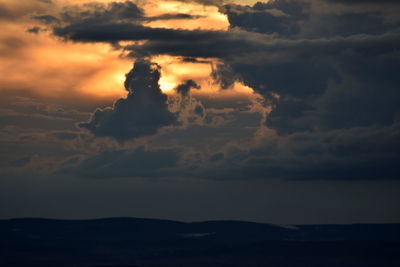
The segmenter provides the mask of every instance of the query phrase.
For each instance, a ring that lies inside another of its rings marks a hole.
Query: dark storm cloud
[[[362,1],[371,3],[374,2],[379,7],[366,9],[361,5],[352,6],[356,1],[339,1],[346,4],[343,9],[328,4],[339,2],[333,1],[287,0],[278,0],[265,3],[260,2],[252,6],[226,5],[219,10],[228,16],[231,27],[238,27],[246,30],[269,34],[273,33],[286,38],[302,38],[300,37],[315,38],[341,36],[349,36],[355,34],[381,34],[399,27],[399,23],[387,23],[386,13],[392,10],[400,10],[400,5],[388,6],[380,5],[381,1]]]
[[[399,34],[387,34],[379,36],[353,36],[346,38],[295,41],[283,42],[279,45],[270,47],[271,60],[259,64],[237,63],[230,64],[231,73],[225,74],[228,80],[232,77],[240,76],[243,82],[254,89],[275,102],[275,106],[267,121],[268,126],[278,129],[282,133],[287,133],[308,130],[325,130],[378,124],[383,125],[390,125],[400,111],[400,98],[398,92],[399,77],[395,72],[400,66],[399,55],[397,48],[400,44]],[[276,93],[280,95],[280,99],[274,99],[270,93]],[[224,76],[226,68],[221,70],[220,75]]]
[[[82,23],[72,24],[65,27],[58,27],[54,29],[54,34],[70,40],[84,42],[102,42],[115,43],[121,41],[137,41],[146,40],[146,44],[134,45],[125,47],[126,50],[131,51],[133,56],[148,56],[162,54],[167,54],[192,58],[195,57],[201,57],[205,58],[216,57],[224,58],[229,57],[233,57],[239,54],[246,54],[248,50],[258,51],[263,47],[258,44],[257,38],[265,39],[264,37],[249,33],[234,33],[218,31],[188,30],[178,30],[159,28],[150,28],[135,24],[128,23],[106,24],[96,24],[84,22]]]
[[[54,26],[54,34],[69,40],[84,42],[106,42],[114,44],[120,41],[136,41],[147,40],[158,41],[165,45],[173,46],[175,45],[188,47],[189,42],[193,44],[197,43],[201,44],[205,39],[224,39],[228,36],[222,32],[205,31],[197,30],[192,31],[186,30],[178,30],[159,28],[153,28],[142,26],[141,22],[156,20],[177,19],[194,19],[199,17],[186,14],[176,13],[178,14],[165,14],[153,17],[145,17],[142,11],[136,7],[133,3],[127,2],[127,3],[114,3],[107,7],[94,5],[90,6],[89,11],[84,12],[80,9],[67,11],[61,14],[63,24]],[[152,52],[131,47],[130,49],[134,50],[136,56],[138,54],[146,56]],[[137,13],[130,11],[126,11],[126,5],[128,3],[138,9]]]
[[[88,21],[73,24],[63,27],[57,27],[54,29],[54,33],[59,36],[75,41],[88,42],[106,42],[129,41],[150,40],[173,41],[190,41],[194,42],[204,40],[205,37],[217,37],[222,33],[216,32],[209,32],[197,30],[193,31],[185,30],[176,30],[160,28],[152,28],[130,23],[105,23],[99,24]]]
[[[232,29],[228,31],[183,30],[148,28],[133,22],[106,20],[102,21],[84,20],[57,27],[53,30],[56,35],[75,41],[92,42],[147,41],[140,44],[124,47],[134,56],[150,56],[164,54],[179,56],[189,59],[217,57],[225,63],[214,67],[213,76],[226,90],[239,80],[262,95],[271,103],[272,110],[269,114],[265,124],[278,133],[270,140],[266,140],[249,149],[237,148],[210,152],[202,162],[194,160],[193,168],[196,172],[185,172],[193,176],[217,179],[234,178],[241,179],[250,178],[321,179],[398,179],[400,175],[395,166],[399,160],[399,139],[400,95],[398,89],[400,81],[397,71],[400,67],[400,24],[391,13],[399,8],[399,4],[387,0],[380,5],[371,1],[363,1],[363,5],[345,1],[276,0],[251,6],[226,5],[220,8],[228,17]],[[112,136],[120,139],[127,132],[125,128],[111,126],[103,121],[118,121],[125,116],[115,115],[116,108],[98,112],[85,127],[95,132],[94,125],[100,125],[101,130],[94,134]],[[159,125],[155,119],[156,126],[149,131],[143,131],[143,135],[153,133],[161,126],[171,124],[173,120]],[[102,134],[103,130],[112,131],[119,129],[119,134]],[[244,128],[247,124],[236,121],[234,126]],[[200,130],[192,132],[193,140]],[[124,139],[140,135],[129,134]],[[117,125],[128,125],[124,122]]]
[[[243,60],[255,53],[260,53],[256,56],[257,60],[271,56],[272,60],[278,60],[287,52],[289,56],[283,59],[287,60],[291,56],[300,57],[307,53],[312,53],[315,48],[317,53],[334,53],[343,49],[354,47],[358,49],[368,49],[376,43],[380,42],[378,49],[384,49],[384,42],[387,41],[388,49],[392,49],[398,39],[397,31],[380,35],[372,35],[360,34],[348,36],[336,36],[332,38],[310,38],[287,39],[275,38],[274,36],[235,30],[226,32],[219,31],[185,30],[180,30],[157,28],[151,28],[129,23],[106,23],[100,24],[88,22],[83,22],[61,27],[56,27],[53,32],[59,36],[76,41],[87,42],[107,42],[114,43],[120,41],[133,41],[148,40],[144,44],[129,46],[125,49],[144,55],[168,54],[189,57],[216,57],[226,59]],[[296,52],[298,48],[302,50]]]
[[[261,86],[280,91],[289,91],[294,94],[301,95],[306,90],[310,94],[317,94],[321,91],[326,90],[327,83],[340,78],[335,69],[337,65],[345,63],[346,58],[334,59],[333,54],[355,49],[361,58],[376,57],[395,50],[398,45],[398,32],[373,36],[370,34],[389,31],[393,25],[385,27],[382,23],[374,20],[377,16],[371,16],[371,23],[380,29],[375,32],[368,31],[371,27],[362,28],[365,24],[360,16],[354,15],[354,21],[349,21],[348,25],[338,27],[338,23],[346,20],[341,17],[336,20],[322,21],[321,35],[311,38],[306,36],[316,35],[320,31],[312,28],[313,35],[309,30],[313,27],[310,18],[316,16],[310,16],[310,1],[273,1],[266,4],[259,3],[251,7],[242,7],[234,6],[234,12],[229,12],[231,6],[226,6],[226,13],[238,13],[237,9],[245,9],[241,13],[247,13],[256,25],[267,25],[272,32],[287,35],[291,34],[274,28],[274,23],[264,23],[263,16],[269,18],[273,17],[277,19],[296,18],[293,23],[299,26],[311,28],[306,30],[298,28],[295,34],[297,38],[285,39],[239,31],[224,32],[198,31],[191,31],[147,28],[137,25],[118,23],[104,23],[100,25],[95,23],[85,22],[73,24],[55,30],[56,34],[78,41],[98,42],[116,42],[120,40],[149,40],[145,44],[127,47],[134,54],[146,55],[161,54],[168,54],[191,57],[217,57],[227,60],[233,58],[238,61],[248,58],[265,58],[266,64],[247,64],[250,71],[246,72],[246,67],[239,69],[238,73],[243,75],[250,85],[254,84],[259,91]],[[288,27],[284,25],[280,27],[286,31]],[[244,27],[247,31],[255,27]],[[234,27],[240,27],[231,21]],[[309,65],[309,57],[313,58]],[[253,72],[249,78],[248,72]],[[348,30],[353,26],[355,30]],[[326,39],[328,33],[331,37]]]
[[[141,136],[155,134],[160,127],[172,124],[176,121],[175,115],[168,110],[167,97],[161,90],[158,83],[160,78],[159,66],[155,63],[151,63],[145,60],[137,60],[134,67],[126,76],[125,87],[128,92],[127,98],[117,100],[112,108],[98,109],[92,116],[89,122],[79,124],[80,127],[87,129],[97,136],[108,136],[113,137],[119,140],[124,140]]]
[[[265,61],[254,64],[242,61],[220,66],[213,74],[224,87],[231,85],[236,78],[240,80],[276,103],[267,121],[267,125],[276,129],[282,134],[294,133],[300,131],[327,130],[375,125],[391,125],[400,112],[400,98],[398,92],[399,79],[396,71],[399,67],[399,54],[396,47],[400,45],[399,22],[390,17],[390,12],[400,9],[400,3],[392,1],[368,1],[318,1],[299,0],[291,1],[279,0],[266,3],[258,3],[252,6],[227,5],[220,9],[227,14],[232,27],[260,33],[276,35],[273,42],[265,43],[259,53],[265,57]],[[271,93],[279,94],[280,98],[274,100]],[[372,9],[359,3],[376,5]],[[332,4],[342,4],[339,9]]]

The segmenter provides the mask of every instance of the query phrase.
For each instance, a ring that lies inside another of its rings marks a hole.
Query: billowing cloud
[[[252,7],[233,6],[228,4],[225,8],[232,26],[251,31],[276,35],[277,45],[266,45],[263,54],[266,59],[255,64],[241,61],[228,64],[230,72],[226,71],[228,67],[219,68],[218,75],[227,78],[241,76],[242,81],[268,98],[275,99],[270,95],[276,92],[280,97],[275,100],[275,107],[269,115],[267,125],[278,130],[282,134],[293,133],[301,131],[314,131],[377,125],[391,125],[396,119],[400,102],[397,91],[398,78],[394,71],[399,67],[399,55],[396,48],[399,44],[399,23],[389,20],[391,8],[398,9],[400,5],[381,5],[373,11],[365,6],[354,5],[345,1],[339,1],[343,6],[340,10],[334,5],[335,1],[328,1],[325,9],[311,1],[298,0],[300,1],[272,1],[265,4],[258,3]],[[327,8],[335,12],[327,13]]]
[[[125,87],[128,92],[127,98],[117,100],[112,108],[100,109],[96,110],[89,122],[80,124],[79,126],[87,129],[97,136],[110,136],[122,140],[156,133],[158,128],[172,124],[176,121],[175,115],[168,110],[167,97],[161,90],[158,83],[160,78],[159,66],[155,63],[151,63],[145,60],[137,60],[134,67],[126,76]]]
[[[386,3],[373,13],[369,7],[361,8],[343,1],[326,1],[326,8],[336,11],[331,14],[319,5],[307,0],[286,1],[278,0],[265,3],[258,3],[253,6],[227,5],[220,8],[228,17],[232,29],[228,31],[186,30],[151,28],[136,24],[112,23],[94,24],[90,23],[72,24],[54,29],[56,34],[76,41],[95,42],[146,41],[137,44],[126,46],[126,50],[132,51],[132,55],[171,55],[192,58],[220,58],[223,63],[217,66],[213,73],[215,79],[221,83],[222,88],[231,88],[236,81],[240,81],[262,95],[271,103],[272,109],[267,115],[266,126],[277,131],[276,141],[290,143],[273,150],[270,141],[246,152],[234,153],[215,151],[209,155],[219,155],[218,161],[210,160],[236,170],[237,175],[260,177],[326,178],[375,177],[380,175],[389,178],[395,178],[397,174],[392,164],[398,157],[393,153],[384,153],[382,147],[399,146],[391,136],[397,136],[397,124],[400,102],[397,91],[398,78],[394,71],[400,67],[397,49],[400,43],[399,24],[391,19]],[[378,132],[380,140],[373,151],[358,154],[352,144],[362,142],[364,146],[373,140]],[[224,176],[219,171],[200,164],[205,176],[215,173]],[[322,146],[317,141],[325,138],[342,141]],[[359,131],[366,131],[371,135],[361,140]],[[185,96],[188,84],[177,88]],[[363,161],[351,160],[361,156],[365,153],[369,154]],[[342,147],[343,155],[333,153],[336,147]],[[367,171],[362,170],[364,165],[373,166]],[[268,157],[270,153],[281,156]],[[345,135],[347,140],[338,137]],[[263,151],[262,146],[270,148]],[[236,176],[228,172],[227,176]]]

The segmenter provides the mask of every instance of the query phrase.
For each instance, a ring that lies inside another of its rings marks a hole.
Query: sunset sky
[[[0,0],[0,218],[29,217],[63,218],[140,217],[185,220],[234,219],[282,224],[380,222],[400,222],[400,217],[400,75],[400,2],[389,0],[272,0],[268,1],[222,0],[131,0]]]

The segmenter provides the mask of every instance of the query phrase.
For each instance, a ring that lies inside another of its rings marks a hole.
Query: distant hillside
[[[265,266],[333,266],[400,266],[400,224],[312,225],[283,226],[237,221],[214,221],[187,223],[164,220],[129,218],[112,218],[108,219],[84,220],[18,219],[0,220],[0,266]]]

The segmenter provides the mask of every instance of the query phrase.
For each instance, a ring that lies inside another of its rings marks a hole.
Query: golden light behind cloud
[[[95,97],[108,97],[115,98],[123,96],[125,92],[123,86],[124,73],[128,72],[132,65],[131,60],[120,58],[120,52],[112,49],[108,44],[86,44],[67,42],[63,42],[45,34],[38,35],[25,32],[25,27],[21,25],[7,25],[7,31],[0,36],[2,54],[0,68],[1,89],[24,90],[30,90],[49,97],[63,97],[64,95],[81,94],[91,95]]]
[[[229,27],[229,23],[226,16],[218,11],[218,7],[214,6],[206,6],[196,3],[184,3],[177,1],[148,1],[144,6],[145,11],[148,16],[159,16],[165,14],[187,14],[192,16],[195,18],[189,19],[159,20],[146,23],[144,24],[149,27],[160,28],[181,29],[194,30],[192,29],[215,30],[227,30]]]
[[[61,10],[67,5],[79,5],[93,2],[93,0],[55,0],[50,4],[43,1],[30,0],[22,1],[0,0],[0,4],[20,16],[18,20],[8,19],[0,22],[2,29],[0,33],[0,90],[27,90],[48,97],[60,98],[85,96],[86,97],[115,99],[126,96],[126,92],[123,86],[125,75],[132,67],[133,60],[122,56],[120,51],[113,49],[109,44],[93,43],[80,43],[66,42],[53,36],[50,31],[45,25],[40,25],[41,29],[40,34],[28,33],[28,29],[39,24],[31,16],[47,14],[55,14]],[[219,13],[217,6],[204,6],[195,2],[186,3],[175,1],[158,1],[151,0],[137,2],[144,9],[147,16],[159,16],[165,14],[188,14],[196,17],[191,19],[157,20],[145,24],[150,27],[220,30],[228,30],[229,24],[226,15]],[[192,79],[201,86],[202,90],[196,90],[195,94],[219,94],[220,89],[210,76],[212,72],[212,64],[221,63],[214,59],[203,59],[202,63],[184,62],[181,58],[169,56],[158,56],[151,59],[162,66],[160,85],[161,89],[168,94],[172,94],[175,87],[186,80]],[[251,89],[245,88],[244,85],[236,84],[229,94],[242,92],[251,93]],[[105,3],[126,1],[105,0],[95,1]],[[227,95],[226,91],[222,94]]]
[[[254,90],[240,82],[235,82],[231,88],[227,89],[221,89],[220,85],[215,82],[212,78],[212,66],[221,63],[218,59],[208,58],[210,59],[198,59],[198,62],[183,62],[181,57],[163,56],[158,56],[151,59],[154,62],[158,63],[161,67],[161,78],[159,83],[162,91],[168,94],[175,94],[174,89],[179,85],[190,79],[195,81],[201,88],[196,90],[192,90],[192,95],[197,96],[215,98],[239,98],[237,97],[252,98],[254,95]]]
[[[151,59],[154,62],[158,63],[161,67],[161,73],[160,86],[163,91],[167,93],[173,93],[172,90],[177,86],[187,80],[191,79],[195,81],[203,87],[209,82],[212,69],[211,64],[212,60],[217,61],[214,59],[209,59],[210,62],[205,61],[200,63],[188,62],[184,62],[181,58],[177,57],[167,56],[158,56]]]

